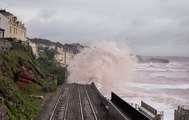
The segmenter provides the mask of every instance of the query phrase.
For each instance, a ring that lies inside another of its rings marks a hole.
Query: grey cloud
[[[43,10],[39,13],[37,17],[44,18],[44,19],[48,19],[52,17],[54,16],[52,15],[54,15],[56,11],[54,10],[45,9]]]
[[[141,1],[135,0],[88,0],[36,0],[31,1],[19,0],[22,2],[16,2],[12,0],[0,0],[1,3],[6,3],[2,6],[8,6],[11,10],[19,12],[22,11],[26,11],[22,17],[23,19],[27,19],[26,22],[29,37],[41,37],[51,39],[55,41],[66,42],[73,42],[90,43],[93,41],[97,41],[106,40],[113,41],[119,44],[127,44],[132,52],[140,54],[149,55],[153,54],[149,51],[158,50],[160,51],[155,54],[164,55],[180,55],[189,56],[188,52],[189,50],[189,33],[188,35],[189,27],[189,0],[143,0]]]

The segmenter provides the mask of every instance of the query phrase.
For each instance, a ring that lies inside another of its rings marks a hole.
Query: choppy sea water
[[[163,63],[145,63],[135,64],[135,57],[128,55],[129,53],[126,49],[122,49],[114,43],[106,42],[101,42],[92,45],[84,49],[78,54],[77,54],[69,64],[68,69],[69,74],[67,82],[70,83],[89,84],[92,82],[94,82],[102,93],[108,98],[110,98],[110,92],[112,91],[128,102],[140,104],[140,101],[143,101],[160,111],[164,111],[164,120],[173,120],[174,116],[174,109],[176,109],[178,105],[189,105],[189,58],[185,57],[157,57],[160,58],[167,59],[171,61],[171,62],[167,64]],[[152,57],[141,56],[144,60]]]
[[[160,111],[164,111],[164,120],[173,120],[174,118],[174,109],[177,109],[178,104],[179,105],[189,105],[189,62],[172,62],[168,63],[141,63],[136,64],[131,80],[124,83],[116,91],[119,96],[128,102],[138,104],[140,105],[140,101],[143,101]]]
[[[140,102],[143,101],[150,105],[159,111],[164,111],[164,120],[173,120],[174,118],[174,110],[178,108],[176,107],[179,105],[184,105],[189,106],[189,100],[188,102],[189,96],[189,62],[172,62],[168,63],[140,63],[136,64],[133,73],[131,80],[127,81],[127,82],[122,84],[115,92],[122,98],[128,102],[131,103],[138,104],[140,107]],[[110,98],[109,93],[109,92],[102,90],[102,92],[105,96]]]

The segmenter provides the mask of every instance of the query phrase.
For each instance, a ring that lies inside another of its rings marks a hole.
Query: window
[[[0,33],[0,38],[3,38],[3,34],[1,30]]]
[[[14,34],[16,34],[16,28],[14,28]]]
[[[10,33],[12,33],[12,27],[10,25]]]

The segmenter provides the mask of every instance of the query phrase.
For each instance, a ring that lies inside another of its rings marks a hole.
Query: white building
[[[38,53],[38,45],[36,43],[32,42],[29,40],[28,39],[29,44],[31,47],[34,55],[37,55]]]
[[[55,54],[55,59],[56,61],[65,65],[69,64],[70,62],[73,58],[75,54],[72,53],[72,52],[64,50],[63,47],[56,47],[57,49],[55,50],[59,53]]]
[[[4,31],[9,31],[8,26],[8,21],[9,21],[7,17],[6,17],[2,14],[0,12],[0,28],[4,30]],[[8,32],[5,32],[4,35],[4,36],[8,36]]]
[[[53,44],[48,46],[48,50],[52,49],[56,50],[56,46]]]
[[[73,57],[76,55],[70,52],[66,52],[65,56],[64,59],[65,57],[64,62],[65,64],[69,64],[72,59],[73,61]]]
[[[22,22],[17,20],[17,17],[10,13],[5,10],[2,10],[1,8],[0,13],[0,28],[4,29],[5,31],[5,35],[4,33],[5,38],[16,38],[18,40],[26,41],[26,29],[23,23]]]

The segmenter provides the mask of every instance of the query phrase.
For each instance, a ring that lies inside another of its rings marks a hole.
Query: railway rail
[[[146,115],[147,112],[144,113],[143,111],[141,112],[137,110],[130,105],[113,92],[111,94],[111,100],[108,100],[101,95],[94,84],[94,83],[90,85],[82,85],[74,83],[72,84],[65,84],[56,102],[53,110],[52,110],[52,106],[51,108],[48,113],[47,113],[45,118],[35,119],[38,120],[46,120],[47,118],[50,120],[118,120],[116,119],[123,120],[131,120],[129,119],[136,120],[140,119],[147,120],[152,119],[147,116],[150,114]],[[158,110],[153,109],[146,104],[143,104],[142,108],[143,107],[150,112],[156,111]],[[156,120],[161,120],[162,116],[161,114],[154,114],[154,118],[159,118]],[[50,114],[51,109],[52,111],[51,113]]]
[[[93,101],[96,100],[95,96],[89,95],[91,94],[91,90],[87,87],[90,87],[86,85],[73,84],[72,84],[67,85],[63,90],[63,91],[59,97],[55,105],[49,120],[102,120],[102,114],[100,114],[104,111],[101,112],[97,109],[101,106],[100,105],[99,103],[99,107],[96,107],[97,103],[96,105],[97,102]]]

